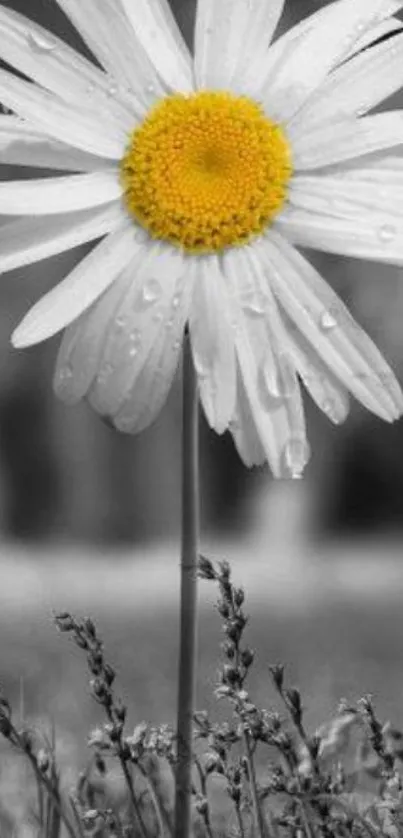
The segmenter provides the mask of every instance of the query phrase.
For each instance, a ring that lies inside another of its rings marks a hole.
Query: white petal
[[[238,365],[237,396],[236,406],[233,419],[229,428],[233,437],[237,450],[245,465],[250,468],[254,466],[261,466],[266,462],[267,456],[260,438],[245,389],[241,373]]]
[[[59,96],[65,101],[104,114],[105,120],[113,120],[127,130],[133,128],[133,112],[125,108],[109,95],[109,80],[105,74],[61,40],[27,18],[12,10],[0,6],[0,30],[1,56],[4,61],[45,88]]]
[[[162,79],[171,89],[186,92],[193,91],[192,67],[190,55],[175,20],[167,0],[138,0],[134,3],[130,0],[122,0],[122,4],[131,23],[135,34],[149,58],[153,63]]]
[[[166,331],[168,340],[171,335],[175,306],[180,303],[181,279],[188,274],[188,262],[184,255],[178,250],[161,243],[150,241],[144,253],[132,268],[132,281],[128,286],[105,338],[99,363],[99,371],[90,392],[89,398],[92,405],[98,412],[113,417],[125,403],[131,399],[136,380],[146,361],[151,350],[161,331]]]
[[[281,36],[270,48],[261,64],[259,73],[254,79],[254,86],[249,88],[256,90],[256,78],[259,79],[260,96],[264,95],[265,88],[267,87],[266,96],[270,91],[270,83],[278,69],[291,59],[297,45],[301,46],[307,36],[311,34],[318,25],[324,26],[327,21],[327,26],[334,13],[334,7],[345,0],[337,0],[337,2],[330,3],[304,19]],[[386,0],[379,9],[378,21],[370,25],[351,45],[347,50],[342,60],[345,60],[367,46],[378,38],[400,24],[398,19],[388,20],[386,19],[398,12],[402,5],[401,0]]]
[[[54,388],[57,396],[68,404],[74,404],[82,399],[87,393],[98,370],[103,345],[107,331],[114,318],[116,309],[119,304],[128,284],[132,282],[133,276],[133,259],[128,267],[88,310],[84,313],[65,330],[60,346],[57,361],[54,378]]]
[[[210,426],[219,434],[225,431],[233,415],[236,395],[236,373],[234,339],[224,281],[217,256],[199,257],[194,269],[195,274],[189,324],[193,356],[199,383],[200,397]]]
[[[0,226],[0,273],[31,264],[99,238],[116,229],[123,223],[127,217],[119,203],[115,203],[109,206],[88,210],[73,214],[65,214],[52,217],[48,217],[21,219]]]
[[[33,306],[13,334],[12,341],[17,348],[38,343],[52,336],[72,322],[84,312],[115,280],[140,248],[132,223],[128,222],[122,228],[110,234],[85,257],[64,280],[59,283]]]
[[[196,81],[199,87],[232,89],[242,91],[245,73],[249,73],[257,79],[251,64],[262,60],[272,39],[284,6],[284,0],[259,0],[259,2],[240,0],[198,0],[195,33],[195,67]]]
[[[403,265],[403,230],[400,225],[394,223],[387,213],[383,220],[374,215],[372,220],[363,214],[356,218],[339,218],[322,215],[305,210],[288,207],[275,222],[274,227],[284,234],[284,236],[297,245],[332,253],[391,264]]]
[[[33,127],[58,140],[93,154],[117,160],[121,159],[126,143],[126,133],[117,125],[108,122],[99,115],[64,102],[51,93],[39,87],[35,84],[24,81],[3,70],[0,70],[0,100],[4,105],[32,123]]]
[[[340,0],[336,3],[331,3],[324,14],[316,18],[313,26],[308,26],[305,36],[297,39],[292,51],[286,52],[284,59],[277,64],[275,71],[267,79],[267,84],[263,93],[264,106],[273,117],[285,121],[291,119],[313,92],[321,85],[328,74],[346,55],[365,32],[383,17],[385,8],[385,0]]]
[[[403,143],[403,112],[396,111],[368,116],[361,119],[350,119],[334,124],[330,123],[312,130],[309,134],[300,134],[296,128],[296,137],[291,130],[290,134],[293,151],[293,161],[296,171],[303,171],[331,165],[396,146]]]
[[[192,280],[190,273],[185,275],[178,281],[171,311],[170,324],[169,328],[162,326],[157,333],[153,344],[141,370],[136,378],[129,395],[113,418],[115,426],[121,431],[133,433],[138,433],[150,425],[158,416],[169,394],[178,365],[182,349],[184,331],[189,312],[192,287]]]
[[[287,333],[287,349],[306,388],[317,405],[334,424],[342,424],[346,419],[349,412],[349,397],[346,389],[332,372],[313,347],[304,337],[291,321],[283,314],[286,321],[285,325]]]
[[[62,177],[37,179],[22,181],[0,182],[0,215],[46,215],[83,210],[106,204],[118,199],[122,193],[122,188],[117,171],[112,171]]]
[[[370,410],[388,421],[392,421],[402,414],[403,406],[403,394],[392,372],[370,338],[362,331],[339,298],[309,263],[275,231],[271,230],[269,235],[256,245],[256,251],[264,264],[269,283],[287,314],[333,372],[352,393]]]
[[[315,125],[324,124],[329,120],[334,120],[341,117],[361,116],[400,89],[403,84],[403,32],[390,40],[375,45],[344,64],[332,73],[291,123],[288,129],[295,136],[310,132]]]
[[[394,173],[392,173],[388,183],[377,178],[366,180],[362,173],[360,178],[338,175],[301,175],[294,177],[288,195],[289,201],[292,206],[320,214],[342,218],[350,218],[362,221],[364,215],[369,216],[369,223],[381,225],[385,222],[385,218],[389,215],[391,222],[399,223],[403,215],[403,181],[391,182]],[[380,174],[383,170],[374,170],[374,174]]]
[[[358,40],[344,58],[345,61],[389,34],[398,31],[402,25],[402,21],[397,17],[390,16],[399,12],[401,5],[400,1],[391,0],[390,4],[386,4],[382,12],[382,17],[385,16],[385,20],[380,17],[380,22],[375,25],[370,27]]]
[[[287,393],[277,389],[277,382],[282,378],[283,368],[280,328],[276,304],[269,288],[262,286],[262,271],[252,263],[251,248],[246,247],[241,250],[227,250],[223,257],[224,273],[231,292],[234,322],[236,330],[236,350],[242,379],[252,415],[273,474],[278,478],[301,473],[309,457],[303,409],[299,387],[296,379]],[[254,287],[257,298],[252,304],[250,294]],[[300,463],[294,462],[297,455]],[[248,292],[245,298],[245,286]]]
[[[111,161],[90,154],[48,137],[41,132],[34,130],[31,125],[12,115],[8,116],[0,115],[0,164],[24,166],[73,171],[77,172],[98,170],[111,167]]]
[[[69,18],[102,66],[110,73],[112,79],[116,80],[117,87],[131,91],[136,109],[141,103],[148,107],[156,98],[164,95],[164,88],[155,70],[153,62],[148,57],[129,25],[120,0],[73,0],[57,0],[58,4]],[[115,91],[121,95],[122,91]]]

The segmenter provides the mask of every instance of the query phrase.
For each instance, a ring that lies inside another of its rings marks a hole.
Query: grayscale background
[[[68,609],[95,617],[119,673],[119,684],[132,709],[133,720],[170,721],[174,720],[178,607],[178,527],[180,508],[180,382],[176,382],[167,404],[154,426],[138,437],[120,435],[107,428],[85,404],[68,409],[54,398],[51,381],[59,337],[26,351],[10,348],[10,333],[31,304],[62,278],[86,251],[81,249],[0,277],[0,682],[30,718],[54,719],[66,768],[83,763],[83,734],[98,715],[88,696],[82,659],[51,625],[51,610]],[[389,427],[354,403],[346,425],[334,428],[306,397],[307,420],[313,456],[303,481],[275,483],[266,469],[246,470],[238,458],[229,435],[218,439],[201,421],[202,548],[211,558],[227,558],[233,563],[235,578],[245,584],[251,618],[250,639],[258,654],[253,683],[256,694],[265,703],[270,702],[266,663],[287,661],[292,681],[301,685],[309,707],[307,725],[317,725],[335,708],[339,699],[373,692],[382,716],[403,722],[403,658],[403,420]],[[400,268],[309,254],[372,337],[403,382],[403,276]],[[216,673],[220,625],[212,606],[215,591],[203,582],[201,592],[199,707],[210,699]],[[82,43],[52,0],[2,0],[2,4],[27,14],[83,50]],[[172,6],[189,44],[192,38],[195,0],[172,0]],[[317,0],[287,0],[284,27],[325,4]],[[26,177],[27,173],[0,167],[0,178]]]

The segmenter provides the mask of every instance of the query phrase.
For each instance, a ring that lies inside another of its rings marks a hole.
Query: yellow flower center
[[[226,92],[203,91],[189,96],[178,94],[169,96],[158,103],[131,136],[127,151],[121,163],[121,170],[127,209],[153,237],[165,240],[189,252],[214,252],[230,246],[242,245],[263,231],[272,221],[286,200],[288,183],[292,173],[290,146],[281,127],[268,119],[259,105],[246,97],[236,96]]]

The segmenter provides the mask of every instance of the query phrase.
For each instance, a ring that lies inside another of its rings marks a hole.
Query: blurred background
[[[50,610],[68,608],[97,618],[136,718],[167,722],[174,718],[178,595],[178,527],[180,508],[180,381],[176,383],[155,426],[135,438],[112,432],[85,404],[67,409],[52,394],[52,376],[59,338],[22,352],[10,348],[10,333],[31,304],[65,275],[85,251],[81,249],[2,277],[0,283],[0,564],[0,679],[13,698],[24,696],[24,712],[56,720],[68,752],[80,758],[80,736],[96,712],[85,698],[84,667],[64,638],[58,638],[50,623]],[[254,687],[264,702],[270,702],[265,669],[267,661],[286,660],[293,680],[304,687],[311,724],[318,724],[344,694],[351,698],[372,690],[382,712],[400,720],[402,713],[403,657],[400,640],[403,627],[403,421],[387,426],[354,403],[346,425],[334,428],[307,398],[305,407],[313,456],[302,482],[274,482],[266,469],[245,470],[228,435],[218,439],[202,420],[201,445],[203,551],[215,558],[228,558],[233,564],[235,577],[246,586],[251,617],[250,637],[259,652]],[[403,278],[401,269],[309,254],[386,356],[397,375],[403,382]],[[205,704],[214,683],[220,626],[218,617],[211,617],[215,591],[202,583],[199,706]],[[78,49],[86,49],[53,0],[2,0],[3,5],[21,11],[59,34]],[[325,4],[319,0],[287,0],[283,29]],[[195,0],[172,0],[172,6],[187,40],[191,44]],[[26,170],[0,168],[0,178],[28,177]]]

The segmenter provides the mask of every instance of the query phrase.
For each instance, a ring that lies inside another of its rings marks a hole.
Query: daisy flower
[[[166,0],[55,0],[79,33],[96,60],[92,63],[53,35],[16,12],[0,6],[0,55],[13,70],[0,69],[0,100],[11,113],[0,117],[0,163],[56,169],[57,176],[0,183],[0,214],[19,217],[0,227],[0,272],[18,268],[88,242],[97,241],[91,252],[30,310],[13,335],[14,347],[29,346],[64,330],[55,373],[55,392],[69,404],[84,398],[121,431],[136,432],[150,424],[161,409],[175,374],[185,332],[189,330],[201,401],[210,426],[219,434],[229,429],[246,465],[268,462],[275,476],[300,476],[309,458],[300,383],[335,424],[347,418],[349,393],[387,422],[397,419],[403,411],[403,394],[390,368],[340,300],[296,246],[393,264],[403,264],[403,161],[395,150],[403,141],[403,112],[396,110],[372,111],[403,84],[403,34],[396,14],[403,5],[399,0],[336,0],[276,40],[275,36],[285,0],[198,0],[193,55],[189,53]]]

